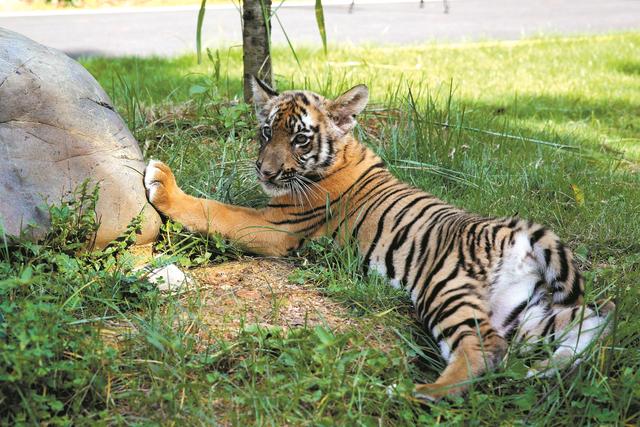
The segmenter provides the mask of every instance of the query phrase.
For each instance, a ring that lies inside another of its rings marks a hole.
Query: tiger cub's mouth
[[[288,194],[292,191],[283,183],[278,182],[274,182],[267,180],[259,179],[259,182],[264,192],[268,195],[272,197],[280,196]]]
[[[266,194],[272,197],[287,195],[296,195],[300,197],[304,196],[310,189],[309,183],[310,179],[299,173],[294,171],[281,172],[270,178],[266,178],[260,174],[258,174],[258,181]]]

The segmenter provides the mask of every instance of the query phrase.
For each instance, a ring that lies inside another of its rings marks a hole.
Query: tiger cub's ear
[[[260,115],[261,112],[266,103],[272,98],[278,96],[278,93],[257,77],[252,75],[252,100],[256,109],[257,114]]]
[[[329,104],[328,109],[331,117],[340,130],[345,134],[355,127],[356,121],[355,116],[364,110],[367,104],[369,95],[367,86],[362,84],[352,88],[340,96]]]

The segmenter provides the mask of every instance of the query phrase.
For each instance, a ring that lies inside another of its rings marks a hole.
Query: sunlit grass
[[[452,100],[458,110],[464,108],[466,119],[473,121],[477,117],[493,116],[494,129],[506,121],[535,135],[567,137],[579,144],[603,151],[621,151],[630,159],[640,160],[640,124],[636,119],[640,114],[640,64],[637,53],[640,49],[640,37],[636,33],[587,37],[534,39],[515,42],[485,42],[443,45],[431,44],[408,47],[375,47],[332,46],[326,59],[319,49],[300,48],[296,50],[301,63],[299,68],[287,47],[276,48],[273,54],[277,85],[280,90],[304,87],[334,96],[356,82],[366,83],[370,88],[373,101],[382,105],[399,104],[410,87],[417,99],[436,95],[442,101],[447,99],[451,84],[454,90]],[[151,103],[164,102],[181,102],[189,98],[189,85],[210,75],[213,66],[208,62],[198,67],[192,55],[169,61],[130,59],[116,62],[98,59],[84,61],[109,88],[111,76],[124,72],[134,83],[144,81],[139,93],[141,100]],[[226,95],[238,96],[240,90],[241,50],[236,47],[219,49],[221,72],[217,90]]]

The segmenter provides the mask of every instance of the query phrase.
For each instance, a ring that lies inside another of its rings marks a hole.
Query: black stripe
[[[326,141],[329,147],[329,154],[327,159],[321,165],[321,167],[325,167],[330,165],[333,162],[335,153],[333,143],[334,145],[334,140],[330,137],[328,135]]]
[[[359,165],[359,164],[365,160],[367,156],[366,155],[367,152],[364,146],[362,146],[361,152],[360,154],[361,156],[359,160],[357,161],[355,166]]]
[[[415,279],[410,288],[410,293],[412,292],[418,283],[420,278],[422,275],[424,270],[427,266],[427,261],[431,251],[426,249],[427,242],[430,240],[431,236],[436,228],[434,225],[433,227],[429,227],[422,237],[418,254],[418,259],[419,265],[418,270],[416,274]],[[426,283],[421,290],[421,292],[424,292],[425,288],[428,283]],[[429,224],[429,219],[422,225]],[[441,260],[442,263],[445,260]]]
[[[424,225],[436,226],[437,225],[442,225],[442,221],[440,221],[443,216],[455,212],[453,207],[449,205],[444,205],[442,208],[438,209],[433,212],[431,212],[429,217]],[[429,204],[429,208],[439,205],[435,203],[430,205]],[[441,222],[438,224],[436,223]]]
[[[430,199],[434,197],[429,195],[423,195],[425,196],[420,196],[414,199],[404,207],[402,209],[398,214],[394,222],[393,229],[397,228],[401,221],[411,208],[421,201],[426,199]]]
[[[369,200],[350,213],[349,218],[357,213],[364,204],[369,203],[367,209],[361,214],[358,213],[358,221],[352,232],[353,236],[357,237],[359,233],[359,230],[369,214],[380,206],[386,200],[399,192],[406,191],[406,187],[398,182],[394,182],[389,186],[385,188],[376,194],[376,198],[373,200]]]
[[[447,242],[450,238],[452,233],[458,230],[457,225],[457,217],[452,220],[448,220],[452,217],[456,217],[461,213],[457,210],[453,210],[439,216],[438,220],[441,224],[442,235],[443,233],[445,238],[440,240]]]
[[[372,191],[378,189],[379,191],[380,186],[388,182],[394,178],[385,170],[381,170],[373,174],[368,178],[360,185],[357,188],[353,189],[349,196],[351,203],[360,203],[364,198],[365,201],[373,195],[371,193],[365,194],[362,198],[358,199],[359,193],[366,189],[369,184],[373,182],[375,185]],[[373,181],[377,179],[382,182]]]
[[[540,228],[533,233],[530,238],[530,245],[533,246],[546,234],[546,230],[544,228]]]
[[[511,341],[513,337],[518,329],[520,322],[516,320],[513,324],[506,332],[504,337],[506,341]]]
[[[420,226],[427,226],[429,231],[436,229],[438,225],[443,225],[436,222],[452,207],[446,205],[445,207],[434,212],[430,214],[432,215]],[[423,252],[425,251],[428,241],[424,238],[421,242],[420,251]],[[439,247],[439,242],[438,245]]]
[[[573,323],[573,320],[574,322],[577,311],[581,308],[579,307],[574,307],[571,311],[570,319],[569,323]]]
[[[464,320],[454,325],[443,330],[439,336],[440,337],[448,338],[452,336],[459,328],[466,326],[470,328],[474,333],[479,326],[480,322],[477,318],[472,317]]]
[[[369,209],[367,211],[371,209],[373,203],[376,203],[370,199],[375,196],[377,200],[385,194],[388,190],[392,189],[398,185],[397,181],[388,186],[380,188],[379,186],[377,189],[377,193],[369,194],[369,198],[363,197],[364,200],[354,208],[349,207],[349,211],[339,223],[333,232],[332,236],[334,239],[338,232],[345,223],[357,212],[365,205],[368,203],[370,203]],[[355,235],[354,230],[352,230],[352,234]],[[383,184],[387,183],[389,181],[385,181]]]
[[[547,336],[550,332],[552,336],[553,335],[555,334],[555,324],[556,314],[553,314],[550,318],[542,332],[541,336]]]
[[[396,250],[399,249],[406,240],[407,235],[410,228],[410,226],[405,226],[395,234],[391,244],[387,250],[385,257],[385,261],[386,269],[388,277],[393,278],[395,277],[395,267],[393,261],[393,257]]]
[[[575,304],[578,300],[582,293],[582,290],[580,286],[581,278],[578,272],[574,270],[574,280],[573,280],[570,293],[561,301],[561,305],[571,305]]]
[[[456,264],[454,268],[447,277],[439,282],[432,286],[428,286],[428,284],[431,280],[441,269],[445,259],[446,259],[446,256],[443,256],[439,264],[438,268],[434,269],[427,277],[424,282],[425,284],[425,288],[431,288],[427,297],[421,302],[417,308],[421,311],[427,313],[430,306],[433,302],[440,291],[446,286],[449,281],[453,279],[458,275],[459,271],[459,265]]]
[[[503,323],[503,327],[506,327],[505,328],[513,322],[522,312],[527,306],[528,302],[527,300],[526,300],[522,302],[512,310],[504,321]]]
[[[437,253],[439,253],[445,248],[440,246],[450,244],[453,242],[448,238],[449,236],[442,230],[445,224],[441,219],[446,216],[450,215],[450,211],[441,211],[432,217],[427,224],[430,228],[429,241],[423,240],[421,243],[421,249],[426,248],[425,245],[431,242],[432,249]],[[435,233],[435,242],[432,242],[431,236]]]
[[[317,212],[319,213],[313,215],[301,218],[291,219],[286,219],[278,221],[269,221],[270,223],[274,225],[293,224],[297,224],[315,219],[316,219],[321,216],[325,216],[325,212]]]
[[[459,310],[462,307],[470,307],[480,312],[482,311],[482,308],[472,302],[468,301],[461,301],[456,304],[451,308],[447,309],[448,305],[468,295],[455,295],[451,297],[437,309],[435,313],[431,316],[432,320],[432,325],[434,326],[439,324]]]
[[[313,232],[318,228],[326,223],[326,217],[323,216],[323,219],[320,220],[294,232],[294,233],[306,236]]]
[[[372,255],[373,251],[377,246],[383,230],[384,226],[384,222],[386,217],[393,207],[394,209],[395,203],[391,202],[382,213],[378,219],[378,223],[377,227],[376,232],[372,241],[364,258],[364,265],[366,269],[369,264],[371,255]],[[381,200],[379,204],[383,203],[386,200],[396,194],[401,193],[399,197],[405,196],[407,192],[415,190],[414,189],[404,190],[404,192],[402,188],[396,192],[388,196],[383,200]],[[366,218],[366,214],[361,218],[361,222],[358,226],[363,223]],[[357,230],[355,234],[357,238]],[[389,277],[393,278],[392,276]]]
[[[500,244],[500,254],[498,255],[502,256],[504,253],[505,245],[508,238],[506,235],[502,240]]]
[[[508,224],[506,225],[508,228],[512,228],[514,227],[518,224],[519,220],[520,219],[514,218],[510,218]]]
[[[467,235],[468,236],[467,243],[469,251],[470,256],[473,263],[477,262],[476,250],[475,235],[475,230],[477,227],[479,223],[475,222],[470,228]]]
[[[475,336],[477,332],[468,331],[464,331],[459,334],[459,335],[450,346],[450,351],[451,353],[455,352],[455,351],[463,339],[469,336]]]
[[[393,255],[395,251],[399,248],[406,239],[408,233],[415,223],[425,214],[426,210],[432,207],[438,203],[434,204],[429,204],[423,207],[420,212],[414,218],[411,222],[402,227],[395,236],[394,239],[385,256],[385,260],[389,277],[393,278],[395,273],[395,268],[393,264]],[[399,223],[397,219],[393,227],[395,227]]]
[[[496,247],[496,237],[499,230],[499,227],[496,226],[492,231],[492,246]]]
[[[325,205],[317,207],[307,211],[308,212],[316,211],[315,213],[304,215],[306,216],[302,217],[302,213],[296,212],[290,214],[295,216],[299,216],[302,218],[294,219],[289,219],[273,222],[271,223],[275,225],[290,224],[296,224],[315,219],[319,218],[321,216],[325,216],[326,220],[326,214],[327,206],[325,202]],[[328,204],[329,212],[332,205],[339,201],[346,192]],[[323,223],[326,221],[322,220],[318,223]],[[341,221],[340,226],[344,221],[346,218]],[[336,231],[340,228],[337,226]],[[326,209],[323,213],[322,209]]]
[[[405,267],[402,282],[404,287],[408,280],[408,277],[410,269],[410,265],[412,262],[415,250],[415,240],[413,240],[410,248],[409,253],[405,261]]]
[[[488,259],[489,263],[491,263],[492,259],[491,252],[491,248],[492,248],[491,244],[489,240],[489,232],[487,229],[487,236],[485,240],[485,247],[484,247],[486,255]]]
[[[568,272],[568,263],[566,254],[564,246],[559,242],[558,243],[556,249],[559,259],[560,267],[560,271],[558,275],[557,280],[563,282],[567,280]]]
[[[315,154],[312,157],[315,163],[318,163],[320,154],[323,150],[324,140],[323,135],[319,134],[317,134],[317,138],[316,138],[318,142],[316,145],[317,150]]]
[[[456,209],[448,205],[443,208],[436,211],[436,213],[429,217],[419,228],[428,227],[422,238],[420,244],[420,250],[418,260],[419,263],[418,272],[413,283],[410,288],[410,292],[412,292],[418,283],[418,281],[428,263],[427,263],[431,250],[426,250],[432,235],[438,228],[442,226],[442,221],[438,222],[440,218],[444,216],[450,209],[454,209]],[[439,251],[442,239],[441,238],[441,234],[436,234],[436,241],[434,249],[441,253],[448,254],[452,247],[454,242],[453,240],[444,239],[444,242],[449,242],[449,245],[447,249],[443,251]],[[426,289],[422,288],[421,293]],[[454,210],[454,214],[459,212]],[[440,260],[442,263],[443,259]]]
[[[478,231],[476,238],[476,246],[478,246],[480,245],[480,241],[485,230],[490,224],[489,222],[485,222]]]
[[[467,283],[463,285],[456,288],[453,288],[446,291],[441,294],[441,298],[452,293],[459,291],[466,290],[471,291],[473,292],[469,292],[474,295],[479,296],[476,290],[475,286],[469,283]]]
[[[296,96],[299,99],[305,104],[303,105],[309,106],[310,104],[310,103],[307,97],[302,93],[297,93]],[[313,126],[312,127],[313,129]]]
[[[396,183],[393,183],[389,186],[380,188],[380,186],[385,184],[393,178],[389,175],[380,177],[385,182],[381,182],[377,187],[378,192],[376,193],[366,195],[361,198],[357,207],[352,209],[349,203],[349,210],[350,210],[340,222],[334,231],[334,235],[343,225],[346,222],[351,218],[354,213],[367,203],[370,202],[370,198],[379,195],[386,190],[396,185]],[[364,189],[369,182],[380,174],[385,174],[383,173],[387,171],[379,171],[371,175],[367,182],[363,183],[361,187],[357,189],[355,193],[349,196],[357,196],[358,193]],[[351,203],[355,203],[355,200],[350,200]]]

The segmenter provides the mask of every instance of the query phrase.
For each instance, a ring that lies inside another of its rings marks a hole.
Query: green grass
[[[63,207],[53,212],[60,226],[40,245],[12,241],[0,249],[0,348],[0,416],[6,423],[103,424],[368,425],[463,424],[486,425],[633,425],[640,421],[639,287],[640,260],[640,33],[603,36],[405,47],[329,47],[328,65],[320,50],[298,48],[299,68],[287,48],[276,48],[273,60],[279,89],[306,87],[332,96],[362,81],[370,86],[372,102],[356,134],[386,159],[397,175],[463,208],[488,215],[519,215],[550,226],[575,250],[587,278],[587,298],[613,297],[619,307],[613,333],[607,342],[592,349],[578,368],[546,379],[525,377],[527,359],[512,353],[499,370],[478,380],[466,397],[423,406],[411,399],[412,383],[434,380],[443,363],[412,317],[407,298],[375,277],[362,277],[354,251],[318,241],[305,249],[290,280],[310,283],[347,308],[360,327],[337,331],[321,328],[300,328],[286,332],[249,327],[236,338],[227,341],[210,333],[210,344],[202,346],[203,324],[192,329],[193,313],[203,304],[197,291],[187,297],[161,295],[132,269],[126,239],[104,252],[76,256],[74,244],[92,220]],[[209,62],[197,67],[193,56],[170,59],[86,59],[83,63],[103,85],[140,142],[146,157],[160,158],[174,167],[179,183],[192,194],[256,207],[265,201],[247,167],[255,153],[250,109],[233,101],[241,98],[241,53],[236,47],[212,52]],[[184,265],[202,265],[236,256],[233,250],[218,240],[195,237],[169,224],[158,247]],[[127,327],[123,339],[116,343],[103,339],[100,328]],[[77,224],[65,239],[58,235],[67,223]]]

